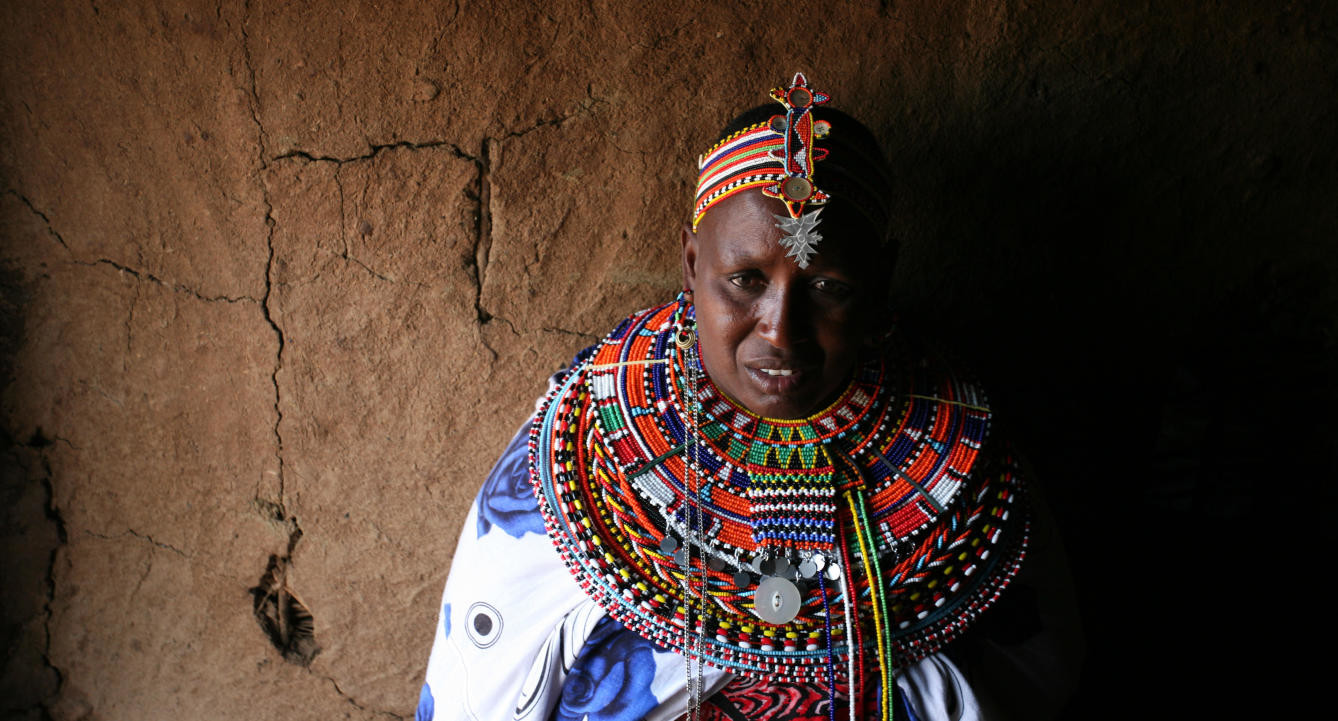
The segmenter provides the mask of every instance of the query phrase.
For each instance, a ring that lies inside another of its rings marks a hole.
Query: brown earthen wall
[[[1160,562],[1169,532],[1191,556],[1232,568],[1196,529],[1219,534],[1229,552],[1259,551],[1237,536],[1255,501],[1331,494],[1333,418],[1304,423],[1297,416],[1333,400],[1331,326],[1338,219],[1336,16],[1326,3],[794,2],[299,3],[169,1],[5,3],[0,8],[0,370],[3,374],[4,715],[24,719],[411,718],[457,530],[491,462],[528,411],[548,372],[631,310],[668,298],[678,285],[677,234],[689,201],[694,159],[727,119],[798,69],[878,132],[898,173],[899,295],[907,322],[949,339],[988,379],[1066,519],[1097,659],[1083,698],[1099,699],[1125,630],[1182,627],[1158,611],[1127,612],[1142,586],[1183,578]],[[1268,440],[1288,446],[1287,486],[1266,450],[1231,463],[1222,454]],[[1132,555],[1152,576],[1114,585],[1110,570]],[[261,625],[285,608],[283,629]],[[1153,530],[1127,532],[1135,515]]]

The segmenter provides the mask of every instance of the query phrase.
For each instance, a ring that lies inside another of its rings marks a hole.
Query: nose
[[[757,331],[760,336],[775,348],[785,351],[791,351],[808,339],[807,322],[806,314],[799,296],[792,284],[775,282],[759,300]]]

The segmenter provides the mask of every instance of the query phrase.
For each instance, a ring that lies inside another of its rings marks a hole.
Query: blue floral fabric
[[[525,427],[513,438],[492,470],[478,497],[477,536],[481,537],[496,526],[512,537],[521,538],[525,533],[546,534],[543,520],[530,482],[528,464],[528,427]]]
[[[554,721],[639,721],[658,704],[650,688],[656,669],[654,654],[659,651],[651,642],[628,630],[618,622],[607,616],[600,620],[582,648],[563,686],[560,702],[554,712]]]
[[[429,686],[426,682],[422,687],[418,704],[415,715],[415,721],[433,721],[435,702]]]

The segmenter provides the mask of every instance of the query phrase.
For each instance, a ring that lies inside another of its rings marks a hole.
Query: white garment
[[[628,635],[615,642],[617,652],[591,662],[589,671],[576,671],[581,689],[570,689],[565,701],[562,694],[582,650],[606,613],[585,595],[542,528],[542,517],[529,487],[527,464],[523,462],[528,426],[509,444],[467,516],[444,592],[436,633],[416,721],[542,721],[552,718],[588,718],[592,721],[660,721],[682,717],[687,707],[685,658],[678,653],[658,648],[618,625],[616,632]],[[904,670],[896,682],[918,718],[927,721],[974,721],[980,717],[977,701],[960,670],[944,656],[937,653]],[[706,696],[726,686],[732,675],[707,666],[702,670]],[[583,706],[611,699],[604,707]]]

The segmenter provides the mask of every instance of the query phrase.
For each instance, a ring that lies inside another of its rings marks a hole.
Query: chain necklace
[[[692,587],[693,579],[692,548],[701,545],[698,535],[702,522],[698,496],[701,477],[699,452],[700,438],[698,399],[697,341],[695,330],[687,328],[687,314],[685,309],[675,341],[683,354],[689,392],[684,410],[688,414],[687,469],[685,476],[685,544],[683,583],[683,641],[687,695],[687,710],[686,721],[699,721],[703,690],[703,674],[704,626],[700,625],[694,634],[691,602],[694,596],[700,605],[704,603],[706,578],[705,551],[699,551],[702,566],[698,577],[695,597]]]

